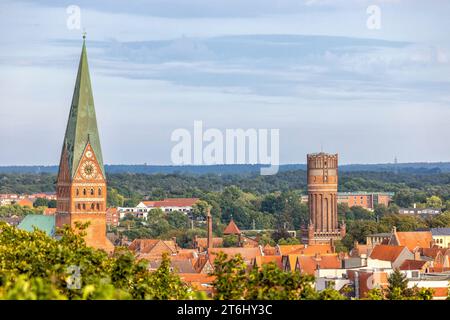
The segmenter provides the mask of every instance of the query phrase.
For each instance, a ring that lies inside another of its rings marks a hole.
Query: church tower
[[[337,197],[338,175],[338,154],[328,154],[321,152],[322,153],[310,154],[307,155],[307,173],[308,201],[310,216],[310,224],[308,228],[308,244],[330,243],[330,240],[340,240],[345,234],[345,226],[339,227],[337,211]]]
[[[87,245],[110,252],[114,249],[113,245],[106,237],[106,198],[107,194],[106,177],[104,168],[96,118],[93,96],[90,79],[85,42],[85,36],[83,36],[83,44],[75,86],[61,154],[57,183],[57,198],[56,227],[61,227],[66,224],[74,227],[76,222],[90,222],[85,239]]]

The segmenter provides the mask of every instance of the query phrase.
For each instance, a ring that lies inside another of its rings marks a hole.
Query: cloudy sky
[[[194,120],[202,120],[205,128],[280,129],[280,163],[305,163],[306,153],[320,151],[339,152],[341,163],[386,163],[397,157],[399,162],[432,161],[450,161],[450,1],[388,0],[259,0],[57,1],[22,1],[0,0],[0,165],[57,164],[72,96],[81,46],[81,32],[86,31],[91,77],[105,162],[111,164],[171,164],[171,134],[177,127],[192,130]],[[371,15],[366,9],[375,4],[380,10],[380,29],[368,28],[367,21]],[[73,17],[68,9],[72,4],[80,7],[80,29],[74,28]]]

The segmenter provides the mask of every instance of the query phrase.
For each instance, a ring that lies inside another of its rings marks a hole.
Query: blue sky
[[[265,0],[83,1],[18,1],[2,0],[0,4],[0,165],[57,164],[72,95],[81,46],[81,33],[84,28],[88,34],[87,42],[91,76],[105,162],[112,164],[127,163],[170,164],[171,132],[178,128],[192,129],[194,120],[202,120],[206,128],[276,128],[280,129],[280,163],[304,163],[307,153],[321,150],[340,153],[341,163],[369,163],[392,162],[395,156],[402,162],[427,161],[450,161],[448,142],[450,135],[450,1],[383,0],[287,0],[283,1]],[[366,27],[368,5],[377,5],[381,11],[381,30],[371,30]],[[71,4],[81,8],[81,30],[69,30],[66,25],[69,15],[65,10]]]

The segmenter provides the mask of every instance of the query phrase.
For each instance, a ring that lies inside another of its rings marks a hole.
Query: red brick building
[[[57,177],[57,207],[55,220],[56,226],[60,228],[67,224],[73,227],[79,222],[90,222],[85,238],[87,245],[110,252],[115,248],[106,236],[106,199],[107,195],[106,176],[104,168],[97,123],[88,65],[85,41],[83,40],[82,50],[76,82],[60,158],[59,171]]]
[[[308,244],[323,243],[329,243],[330,240],[340,240],[345,234],[345,225],[339,225],[337,213],[337,197],[338,175],[338,154],[328,154],[321,152],[322,153],[310,154],[307,155],[307,169],[308,203],[310,215],[310,223],[308,227],[306,240]]]

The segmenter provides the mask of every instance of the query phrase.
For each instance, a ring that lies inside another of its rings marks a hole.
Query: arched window
[[[83,195],[86,195],[86,189],[83,189]]]
[[[100,210],[100,204],[98,203],[96,204],[97,210]]]
[[[76,192],[76,196],[79,196],[79,189],[77,187]]]
[[[91,205],[91,210],[94,210],[95,208],[95,206],[93,202]]]
[[[83,210],[87,209],[86,208],[86,207],[85,203],[82,204]]]
[[[93,195],[94,195],[94,190],[92,187],[90,190],[90,194]]]
[[[102,189],[100,188],[98,188],[98,195],[101,196],[102,194]]]
[[[80,211],[81,209],[81,204],[79,202],[77,206]]]

